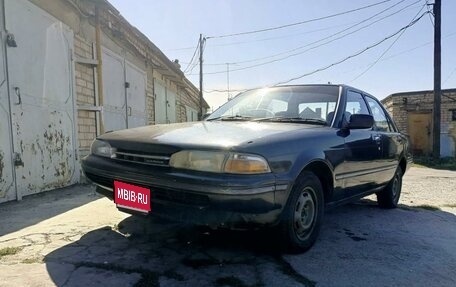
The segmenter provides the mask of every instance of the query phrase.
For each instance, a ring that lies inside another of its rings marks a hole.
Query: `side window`
[[[396,128],[395,124],[392,119],[391,116],[387,115],[388,125],[389,123],[390,129],[393,132],[398,132],[397,127]]]
[[[366,95],[366,100],[371,110],[375,123],[377,130],[381,131],[390,132],[391,130],[386,116],[382,108],[379,103],[375,100],[367,96]]]
[[[369,111],[365,102],[361,94],[357,92],[352,91],[348,91],[345,112],[345,121],[349,121],[351,115],[354,114],[364,114],[369,115]]]

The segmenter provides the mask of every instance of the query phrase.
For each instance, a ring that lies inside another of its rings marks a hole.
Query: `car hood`
[[[298,123],[274,123],[252,122],[204,121],[200,122],[183,123],[160,125],[154,125],[111,132],[105,134],[99,137],[99,139],[116,142],[124,142],[147,143],[164,145],[181,146],[218,147],[227,148],[244,144],[249,144],[261,139],[274,135],[305,129],[321,128],[321,126]]]

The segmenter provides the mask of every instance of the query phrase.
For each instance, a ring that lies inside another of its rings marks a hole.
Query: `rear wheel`
[[[402,178],[403,174],[402,169],[398,167],[395,174],[393,178],[387,186],[380,192],[376,193],[378,205],[382,208],[388,208],[386,209],[397,208],[402,188]]]
[[[316,241],[320,228],[324,212],[324,200],[322,187],[318,178],[312,172],[303,172],[297,181],[290,195],[287,205],[284,210],[282,215],[282,219],[279,225],[281,240],[286,250],[293,253],[303,252],[310,248]]]

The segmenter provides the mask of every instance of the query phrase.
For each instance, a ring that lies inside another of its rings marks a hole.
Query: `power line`
[[[409,28],[415,24],[423,18],[428,12],[425,12],[421,14],[422,15],[397,31],[381,40],[355,53],[340,60],[320,68],[314,70],[310,72],[294,77],[284,81],[278,82],[274,84],[269,86],[270,87],[286,84],[293,81],[300,79],[304,77],[309,76],[328,69],[332,67],[340,64],[347,61],[352,58],[356,57],[377,46],[401,33],[403,31]],[[210,90],[205,92],[207,93],[216,92],[226,92],[226,90]],[[250,89],[236,90],[230,90],[233,91],[242,91],[251,90],[257,88],[248,88]],[[263,87],[257,87],[260,88],[265,88]]]
[[[346,37],[366,28],[371,26],[385,19],[393,16],[403,11],[413,5],[421,1],[422,0],[418,0],[394,12],[376,20],[357,29],[344,34],[340,36],[322,43],[318,45],[311,47],[303,51],[297,52],[283,57],[260,63],[231,70],[232,72],[249,69],[269,64],[280,61],[303,54],[307,52],[326,45]],[[232,64],[238,64],[260,60],[262,59],[273,58],[280,55],[289,53],[315,44],[331,38],[359,25],[370,20],[384,12],[405,1],[406,0],[402,0],[396,4],[385,9],[349,27],[330,35],[320,39],[296,48],[283,52],[273,55],[261,58],[239,62],[229,63]],[[208,72],[204,75],[219,74],[225,73],[225,71],[216,71],[214,72]]]
[[[197,64],[201,64],[197,61],[195,61],[195,62],[191,68],[186,74],[186,75],[190,75],[195,67],[199,65]],[[203,45],[201,49],[202,49],[202,52],[204,52],[206,44],[206,42],[204,39],[203,44]],[[199,46],[201,44],[198,44],[198,48]]]
[[[369,50],[379,45],[402,32],[402,31],[407,29],[417,23],[421,18],[429,12],[424,12],[420,17],[414,20],[396,32],[388,36],[376,43],[372,45],[367,47],[360,51],[341,60],[326,66],[322,68],[317,69],[309,73],[304,74],[290,79],[288,80],[277,83],[273,86],[275,86],[288,83],[316,73],[319,72],[326,70],[334,66],[342,63],[350,59],[360,55]]]
[[[429,6],[430,6],[434,5],[432,4],[427,3],[430,1],[426,0],[427,11],[429,12],[428,16],[429,16],[430,21],[433,26],[435,26],[435,24],[433,19],[431,15],[434,15],[432,11],[430,11]]]
[[[232,42],[219,44],[209,44],[210,47],[220,47],[233,46],[243,44],[253,43],[273,40],[286,38],[309,34],[316,32],[328,30],[335,28],[340,27],[346,26],[352,24],[357,24],[346,29],[348,30],[352,28],[388,10],[400,4],[407,0],[403,0],[372,16],[364,21],[358,22],[352,22],[343,24],[335,25],[323,28],[315,29],[303,32],[283,35],[252,40]],[[235,62],[230,62],[230,65],[248,62],[251,62],[260,60],[270,58],[290,52],[303,47],[298,47],[290,51],[286,51],[281,53],[261,58],[250,60]],[[177,48],[171,49],[166,49],[166,51],[173,51],[192,50],[198,47],[196,46],[190,46],[188,47]],[[221,63],[207,63],[204,65],[211,66],[225,66],[226,62]],[[407,8],[420,1],[417,1],[404,8]],[[188,64],[188,62],[179,61],[181,62],[179,63]],[[343,30],[335,34],[337,34],[347,30]],[[333,33],[329,38],[334,35]]]
[[[196,48],[198,46],[191,46],[187,47],[183,47],[179,48],[167,49],[164,51],[175,51],[188,50],[192,50]]]
[[[297,33],[281,35],[277,36],[257,39],[252,40],[232,42],[219,44],[209,44],[208,47],[217,47],[236,46],[236,45],[252,43],[267,41],[286,38],[299,36],[300,35],[305,35],[313,33],[332,29],[350,25],[357,22],[351,22],[349,23],[345,23],[312,30]],[[188,47],[177,48],[171,49],[167,49],[164,51],[170,51],[193,50],[198,46],[190,46]],[[227,63],[216,63],[214,64],[210,63],[205,63],[209,66],[212,65],[223,66]],[[180,61],[180,63],[187,64],[189,63]]]
[[[294,23],[279,26],[262,29],[231,34],[219,35],[207,37],[206,39],[233,37],[234,36],[246,35],[251,34],[264,32],[269,31],[286,28],[288,27],[300,25],[308,23],[322,20],[332,18],[343,15],[359,11],[366,9],[383,4],[384,3],[392,1],[390,0],[385,0],[383,1],[378,2],[365,6],[364,6],[354,9],[349,10],[342,12],[321,17],[311,19]]]
[[[387,61],[399,56],[430,45],[433,44],[433,41],[429,41],[402,51],[381,59],[381,60],[378,61]],[[206,93],[217,92],[226,92],[226,90],[217,89],[213,89],[211,90],[205,90]],[[456,32],[452,32],[442,37],[442,39],[452,37],[456,35]],[[238,92],[248,90],[246,89],[238,89],[236,90],[230,89],[231,92]],[[348,70],[343,73],[346,73],[351,72],[359,69],[363,67],[356,67],[358,68]],[[374,62],[370,62],[372,63],[367,64],[367,66],[371,66]],[[456,72],[456,66],[454,70],[450,75],[450,77],[452,73]],[[447,77],[446,82],[448,79]]]
[[[289,34],[272,37],[258,39],[245,41],[232,42],[221,44],[208,44],[207,47],[219,47],[234,46],[242,44],[261,42],[285,38],[294,37],[301,35],[305,35],[313,33],[332,29],[350,25],[357,22],[349,22],[351,23],[346,23],[327,27],[323,28],[315,29],[298,33]],[[205,63],[205,65],[210,66],[226,66],[227,63]],[[196,48],[196,46],[191,47],[177,49],[169,50],[167,51],[182,50],[188,50]],[[179,62],[184,64],[188,64],[188,62]],[[228,63],[232,65],[237,63]]]
[[[189,62],[187,66],[183,72],[186,73],[191,65],[192,65],[194,60],[200,44],[198,41],[198,45],[196,47],[196,49],[195,49],[190,61]]]
[[[377,16],[380,15],[389,10],[408,0],[402,0],[360,21],[355,23],[349,27],[338,31],[338,32],[329,35],[307,44],[288,50],[278,53],[263,57],[248,60],[244,60],[235,62],[231,62],[230,64],[240,64],[259,61],[272,58],[293,52],[309,46],[320,42],[338,35],[353,28],[370,20],[371,20]],[[415,4],[422,0],[418,0],[404,7],[395,13],[398,13]],[[386,18],[396,14],[391,14],[385,17]],[[378,20],[383,20],[383,18]],[[377,22],[371,23],[373,24]]]
[[[399,33],[399,34],[395,40],[387,47],[382,54],[361,73],[351,80],[348,82],[350,83],[355,81],[361,77],[365,74],[382,59],[385,54],[392,48],[405,32],[407,30],[406,29]],[[412,21],[419,15],[427,4],[427,0],[426,2],[422,7],[416,14],[412,19]]]
[[[442,84],[443,85],[451,78],[456,71],[456,66],[447,77]]]

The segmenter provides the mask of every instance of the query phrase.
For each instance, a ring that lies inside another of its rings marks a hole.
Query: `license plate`
[[[126,183],[118,181],[114,181],[114,197],[117,207],[119,207],[147,213],[151,211],[151,193],[150,189]]]

